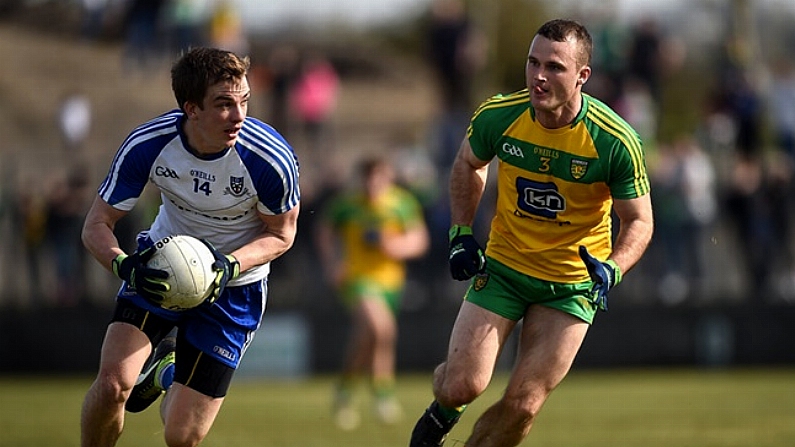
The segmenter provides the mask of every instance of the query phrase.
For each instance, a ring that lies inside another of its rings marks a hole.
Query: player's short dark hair
[[[203,108],[203,100],[208,88],[219,82],[240,80],[245,77],[250,67],[250,61],[248,57],[241,57],[229,51],[214,48],[199,47],[188,50],[176,61],[171,70],[172,89],[179,108],[184,109],[185,102],[193,102]]]
[[[385,167],[389,167],[390,164],[387,158],[381,155],[375,155],[362,159],[359,163],[358,168],[360,175],[364,178],[368,178],[378,169]]]
[[[586,27],[574,20],[566,19],[553,19],[543,24],[538,30],[536,34],[552,41],[563,42],[570,38],[572,38],[579,42],[580,46],[580,63],[584,65],[589,65],[592,56],[593,44],[592,38]]]

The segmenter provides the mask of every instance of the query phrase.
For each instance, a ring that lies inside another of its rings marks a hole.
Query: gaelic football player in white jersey
[[[122,433],[125,411],[140,412],[164,394],[160,407],[167,446],[197,445],[205,438],[218,414],[235,371],[265,312],[269,263],[292,247],[296,232],[299,209],[298,161],[292,148],[274,128],[246,115],[250,92],[247,76],[249,58],[213,48],[195,48],[182,55],[171,70],[172,86],[178,107],[134,129],[118,150],[83,225],[83,242],[97,261],[123,279],[114,314],[103,341],[99,371],[84,400],[81,421],[81,446],[114,446]],[[216,284],[206,303],[184,312],[166,311],[158,305],[167,273],[145,267],[155,240],[180,233],[203,239],[215,254]],[[114,225],[133,208],[148,182],[160,191],[162,204],[151,227],[139,234],[136,252],[124,253],[114,235]]]

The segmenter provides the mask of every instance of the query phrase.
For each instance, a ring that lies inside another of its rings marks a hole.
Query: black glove
[[[473,236],[471,226],[455,225],[449,231],[449,259],[450,271],[453,278],[460,281],[467,280],[476,274],[485,272],[486,262],[485,253]]]
[[[155,252],[155,247],[149,247],[140,252],[136,252],[131,255],[121,254],[114,258],[111,264],[113,273],[124,281],[141,296],[154,303],[159,305],[163,302],[164,294],[170,290],[170,284],[166,281],[169,276],[168,272],[158,269],[154,269],[147,266],[147,263]]]
[[[202,242],[208,247],[215,257],[215,261],[213,265],[213,269],[216,273],[212,288],[206,301],[211,305],[220,297],[228,282],[240,275],[240,263],[231,255],[225,255],[219,251],[208,241],[202,239]]]
[[[579,254],[586,266],[589,274],[593,283],[591,290],[592,298],[594,302],[600,310],[607,311],[608,292],[620,282],[622,278],[620,269],[614,261],[610,260],[602,262],[591,256],[586,247],[580,245],[579,250]]]

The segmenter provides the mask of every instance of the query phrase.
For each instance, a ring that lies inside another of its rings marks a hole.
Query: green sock
[[[395,389],[395,383],[394,379],[390,378],[379,378],[373,380],[372,385],[372,391],[374,396],[378,398],[385,398],[390,397],[394,395]]]
[[[338,381],[335,387],[335,391],[338,398],[346,399],[350,399],[354,392],[356,387],[357,381],[357,377],[350,375],[343,375]]]
[[[449,408],[438,404],[437,407],[441,416],[448,422],[458,421],[457,420],[463,413],[467,407],[467,405],[463,405],[458,407],[453,408]]]

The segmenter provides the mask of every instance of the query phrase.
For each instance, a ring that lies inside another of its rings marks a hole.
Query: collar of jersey
[[[182,143],[183,148],[190,154],[195,157],[201,160],[210,161],[218,159],[223,157],[232,147],[228,147],[222,151],[215,153],[204,155],[199,154],[189,145],[187,137],[184,131],[184,123],[186,119],[185,115],[183,114],[179,121],[177,127],[180,139]]]
[[[578,114],[572,122],[570,128],[574,128],[579,122],[583,120],[587,113],[588,106],[589,102],[588,100],[589,96],[587,94],[581,93],[582,99],[582,104],[581,109]],[[535,110],[533,106],[528,97],[528,105],[531,116],[534,122],[536,118]]]

